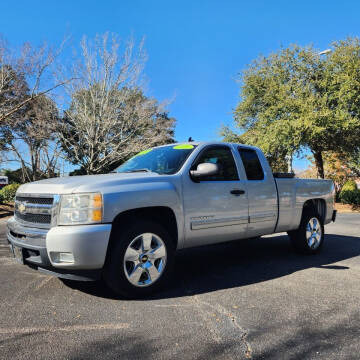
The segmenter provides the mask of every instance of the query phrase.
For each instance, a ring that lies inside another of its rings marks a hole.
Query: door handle
[[[245,194],[245,191],[243,190],[237,189],[233,189],[235,190],[231,190],[230,193],[237,196],[244,194]]]

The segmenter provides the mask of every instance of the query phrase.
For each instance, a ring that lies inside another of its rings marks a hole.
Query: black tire
[[[144,220],[140,222],[132,222],[121,229],[118,227],[113,230],[111,236],[110,245],[104,269],[104,279],[108,286],[116,293],[126,298],[133,299],[146,297],[157,291],[169,281],[174,266],[175,256],[175,245],[173,240],[168,233],[165,228],[156,222]],[[129,246],[135,238],[144,233],[152,233],[159,237],[162,241],[166,249],[166,259],[165,266],[160,276],[155,282],[150,285],[142,286],[136,286],[131,283],[126,274],[126,270],[124,266],[124,260],[125,254]]]
[[[288,234],[290,238],[292,244],[294,248],[298,253],[307,254],[311,255],[312,254],[316,254],[320,252],[322,248],[324,241],[324,226],[320,216],[313,208],[307,208],[309,209],[304,209],[300,225],[298,229],[293,231],[289,231]],[[318,221],[319,227],[321,230],[321,235],[319,240],[316,244],[316,246],[310,246],[306,233],[307,233],[307,227],[309,223],[314,217]]]

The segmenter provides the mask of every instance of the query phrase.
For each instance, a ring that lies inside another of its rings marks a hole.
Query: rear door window
[[[242,160],[245,169],[246,175],[248,180],[263,180],[264,178],[264,173],[259,159],[257,154],[255,150],[250,149],[246,148],[238,148],[240,156]]]

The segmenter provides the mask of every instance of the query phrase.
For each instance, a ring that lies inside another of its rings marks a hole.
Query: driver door
[[[248,223],[248,204],[246,184],[245,180],[239,178],[239,172],[234,157],[232,148],[225,145],[213,145],[204,148],[191,166],[191,170],[196,169],[198,164],[203,163],[216,163],[220,169],[219,173],[205,178],[201,178],[199,182],[192,180],[189,174],[184,174],[183,181],[184,213],[185,213],[185,247],[209,244],[242,238],[246,238]]]

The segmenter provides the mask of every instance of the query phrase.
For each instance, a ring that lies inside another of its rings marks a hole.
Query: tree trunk
[[[322,153],[321,151],[313,151],[314,159],[315,159],[315,163],[317,170],[317,176],[322,179],[324,179],[324,167]]]
[[[30,181],[31,181],[31,178],[29,174],[28,173],[26,165],[22,157],[18,151],[12,143],[10,143],[12,151],[17,155],[17,156],[20,161],[22,169],[22,177],[23,183]]]

